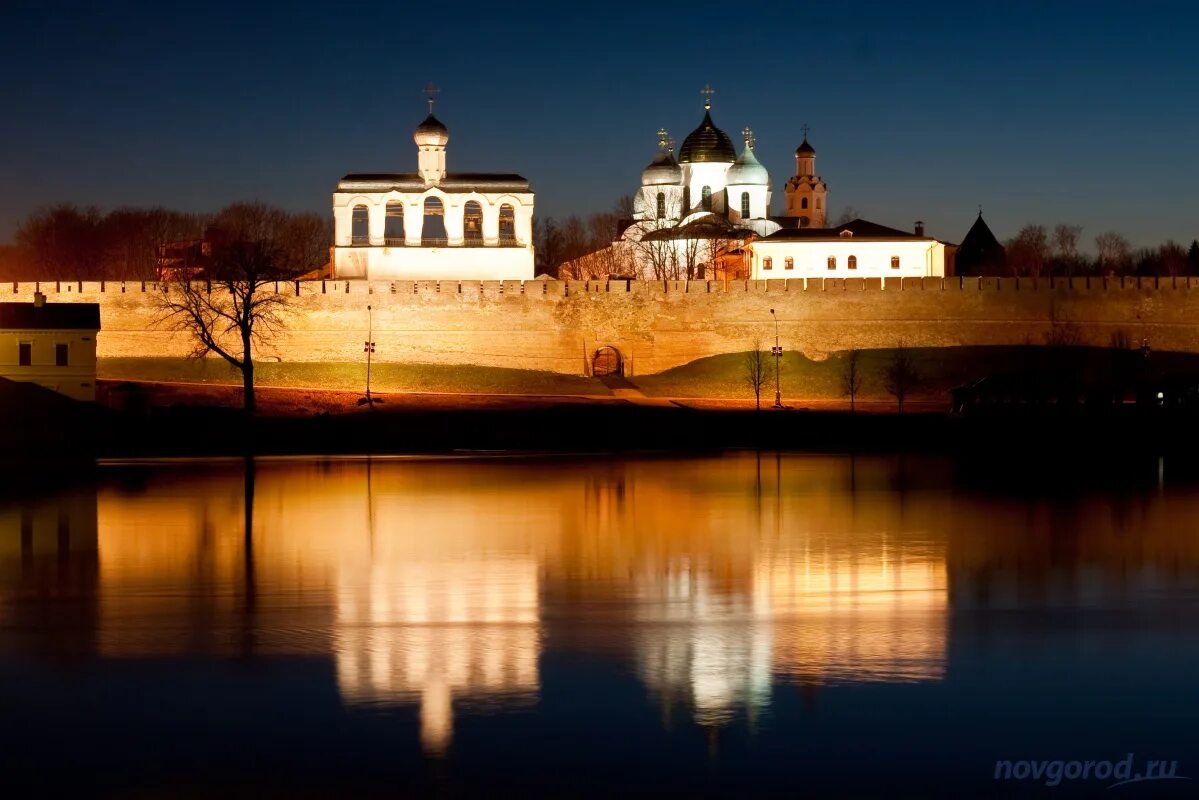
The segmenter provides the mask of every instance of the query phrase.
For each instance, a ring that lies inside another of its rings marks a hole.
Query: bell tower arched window
[[[848,258],[848,269],[853,270],[857,270],[857,259],[855,255],[850,255]]]
[[[444,206],[440,198],[435,196],[425,198],[421,242],[422,246],[427,247],[445,246],[448,240],[446,232],[444,216]]]
[[[391,201],[386,204],[384,235],[385,244],[389,246],[403,245],[405,241],[404,222],[404,209],[402,201]]]
[[[656,218],[663,219],[666,217],[666,200],[664,192],[658,192],[656,198]]]
[[[499,215],[499,239],[502,244],[514,244],[516,241],[514,208],[509,204],[504,204],[500,206]]]
[[[369,231],[369,215],[367,205],[357,205],[352,208],[351,223],[351,244],[361,246],[370,244]]]
[[[483,214],[481,204],[474,200],[464,203],[464,226],[463,233],[464,243],[468,246],[481,246],[483,242]]]
[[[701,203],[703,211],[712,211],[711,187],[707,186],[703,186],[701,192]]]
[[[807,197],[801,198],[801,203],[800,207],[805,210],[809,208],[809,202]]]
[[[742,192],[740,200],[741,210],[741,217],[747,219],[751,217],[750,200],[749,192]]]

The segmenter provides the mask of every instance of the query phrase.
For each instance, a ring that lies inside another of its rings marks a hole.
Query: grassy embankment
[[[371,387],[374,392],[413,392],[477,394],[588,395],[610,396],[610,391],[600,382],[590,378],[539,371],[473,366],[380,363],[372,366]],[[221,360],[209,358],[200,360],[173,358],[111,358],[99,360],[99,379],[117,381],[185,382],[241,385],[240,373]],[[291,363],[261,362],[256,365],[256,384],[263,387],[302,388],[358,391],[365,389],[365,365],[342,363]]]

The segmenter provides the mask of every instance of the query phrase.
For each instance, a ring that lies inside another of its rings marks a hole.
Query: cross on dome
[[[806,139],[810,129],[808,125],[805,123],[801,128],[802,131],[805,139]]]
[[[746,146],[752,148],[755,146],[755,138],[751,129],[747,126],[742,130],[743,139]]]
[[[423,91],[427,99],[429,110],[429,114],[432,115],[437,94],[439,94],[440,89],[436,87],[432,81],[430,81]]]
[[[658,142],[659,151],[673,150],[673,141],[670,137],[668,132],[664,127],[657,130]]]
[[[711,98],[715,91],[708,83],[699,93],[705,97],[704,106],[705,110],[710,110],[711,106]]]

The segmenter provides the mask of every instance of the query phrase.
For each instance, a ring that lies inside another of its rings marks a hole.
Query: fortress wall
[[[769,309],[776,309],[782,346],[816,357],[850,347],[891,347],[901,340],[911,347],[1042,343],[1055,322],[1076,324],[1084,344],[1107,345],[1113,332],[1122,329],[1135,344],[1146,337],[1154,349],[1199,352],[1199,278],[1107,278],[1044,279],[1014,278],[906,278],[902,279],[781,279],[731,282],[529,281],[335,281],[279,282],[277,291],[288,298],[292,309],[286,329],[260,357],[288,361],[360,361],[367,332],[367,305],[371,306],[378,361],[478,364],[583,374],[596,347],[617,346],[633,374],[655,373],[705,356],[747,350],[756,335],[766,348],[773,344],[774,329]],[[192,350],[189,338],[159,325],[158,286],[148,282],[45,282],[0,285],[0,301],[30,301],[39,287],[51,302],[100,302],[103,329],[98,339],[98,357],[183,356]]]

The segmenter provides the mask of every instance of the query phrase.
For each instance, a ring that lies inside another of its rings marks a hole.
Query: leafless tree
[[[1055,257],[1067,270],[1071,274],[1079,262],[1078,253],[1078,243],[1082,230],[1082,226],[1060,223],[1055,226],[1052,236],[1052,242]]]
[[[890,364],[886,372],[886,390],[896,398],[898,413],[902,414],[905,400],[912,391],[919,386],[920,377],[904,342],[900,341],[895,350]]]
[[[1171,240],[1161,246],[1159,252],[1159,261],[1162,274],[1175,277],[1187,274],[1188,266],[1188,258],[1187,251],[1181,246]]]
[[[750,387],[754,394],[755,400],[755,409],[760,411],[760,398],[762,390],[768,380],[768,360],[767,353],[763,350],[761,338],[756,336],[751,343],[751,349],[744,355],[743,370],[743,376],[745,381]]]
[[[243,380],[244,408],[248,415],[256,411],[254,383],[254,348],[269,344],[282,326],[288,306],[284,296],[276,291],[275,280],[279,274],[279,255],[268,242],[236,242],[214,248],[211,266],[204,281],[193,281],[187,274],[161,284],[159,323],[186,333],[195,341],[191,357],[200,358],[215,353],[240,372]]]
[[[860,367],[860,351],[855,348],[847,351],[841,365],[841,380],[842,394],[849,397],[851,404],[851,414],[856,411],[855,403],[857,395],[860,391],[862,383],[862,375]]]
[[[845,206],[834,222],[833,227],[847,224],[853,220],[861,218],[861,212],[853,206]]]
[[[1095,243],[1098,254],[1098,263],[1101,270],[1108,273],[1118,273],[1126,269],[1131,259],[1131,247],[1127,239],[1115,232],[1109,231],[1099,234],[1095,239]]]
[[[1014,275],[1038,277],[1044,273],[1050,251],[1047,233],[1043,226],[1030,224],[1025,226],[1005,244],[1007,262]]]

